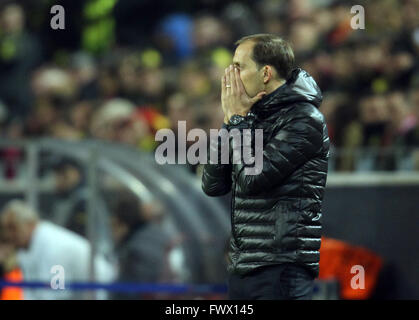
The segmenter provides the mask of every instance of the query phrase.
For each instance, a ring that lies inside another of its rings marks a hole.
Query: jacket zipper
[[[233,180],[232,196],[231,203],[231,223],[232,235],[233,239],[237,246],[238,246],[238,244],[236,240],[236,236],[234,226],[233,220],[234,212],[234,205],[235,193],[236,183],[234,178]]]

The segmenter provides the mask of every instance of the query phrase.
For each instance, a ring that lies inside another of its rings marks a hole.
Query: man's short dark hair
[[[255,43],[253,48],[252,59],[258,64],[259,68],[265,65],[272,65],[283,79],[288,79],[293,68],[295,60],[293,51],[290,45],[287,41],[276,35],[272,34],[256,34],[243,37],[236,42],[235,45],[239,45],[246,41],[251,41]]]
[[[115,218],[116,218],[122,223],[128,226],[133,228],[140,224],[144,222],[142,217],[141,208],[141,202],[138,197],[133,194],[129,192],[122,192],[124,193],[117,194],[112,206]]]

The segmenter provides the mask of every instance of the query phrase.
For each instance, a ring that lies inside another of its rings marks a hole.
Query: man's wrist
[[[232,112],[227,114],[226,119],[227,117],[227,122],[229,122],[232,116],[236,115],[244,117],[246,117],[248,113],[248,111],[242,111],[240,112]]]

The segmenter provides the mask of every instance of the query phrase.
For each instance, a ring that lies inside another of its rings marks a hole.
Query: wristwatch
[[[232,125],[237,125],[244,121],[245,119],[246,118],[240,115],[235,114],[231,116],[229,120],[229,124]]]
[[[246,117],[244,117],[240,115],[235,114],[231,116],[228,124],[231,125],[237,125],[246,120],[246,118],[250,119],[251,117],[252,121],[255,117],[255,115],[253,112],[249,111],[246,115]]]

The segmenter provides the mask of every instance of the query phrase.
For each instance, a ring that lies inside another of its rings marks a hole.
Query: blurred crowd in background
[[[225,67],[231,64],[235,41],[245,35],[264,32],[279,34],[292,43],[297,59],[297,65],[305,69],[316,79],[324,94],[324,101],[321,109],[327,120],[330,137],[334,148],[347,150],[330,166],[337,171],[356,170],[352,151],[362,147],[385,148],[419,146],[419,73],[418,69],[419,39],[419,0],[346,1],[342,0],[254,0],[250,1],[188,0],[183,1],[113,0],[56,0],[0,1],[0,136],[11,139],[47,137],[77,140],[91,137],[124,143],[151,152],[156,147],[155,132],[162,127],[176,129],[178,120],[187,120],[187,128],[221,128],[223,117],[220,102],[220,79]],[[50,8],[55,4],[61,4],[65,10],[65,30],[52,30]],[[350,22],[352,17],[351,6],[360,3],[365,9],[365,29],[351,29]],[[394,170],[400,168],[390,159],[376,162],[373,169]],[[414,161],[410,168],[418,168]]]
[[[231,63],[235,48],[234,42],[243,36],[258,33],[276,33],[290,41],[296,56],[296,66],[306,69],[315,79],[325,95],[321,109],[326,118],[332,146],[330,171],[347,172],[377,170],[419,170],[419,0],[248,0],[242,1],[220,0],[0,0],[0,140],[54,138],[75,141],[91,138],[125,144],[146,152],[153,152],[157,146],[154,135],[159,129],[170,128],[177,132],[178,121],[186,121],[186,128],[219,129],[224,117],[220,103],[220,80],[225,68]],[[210,281],[200,265],[201,278],[189,278],[181,245],[182,240],[165,233],[162,221],[170,215],[170,208],[164,208],[161,203],[149,204],[142,203],[121,186],[109,188],[108,176],[101,174],[99,188],[116,190],[117,194],[105,194],[104,200],[117,199],[109,207],[112,212],[111,227],[112,235],[104,235],[114,240],[121,272],[113,281]],[[52,169],[55,195],[40,200],[40,217],[18,203],[13,210],[4,210],[0,238],[0,261],[13,248],[28,246],[31,232],[16,232],[26,223],[42,227],[46,236],[37,242],[40,250],[30,262],[39,263],[64,241],[48,241],[49,237],[65,237],[70,247],[76,242],[86,253],[89,249],[86,241],[57,226],[62,226],[83,237],[87,237],[87,205],[90,195],[86,183],[87,175],[79,163],[52,157],[48,161],[40,155],[40,176]],[[10,182],[18,176],[30,184],[29,180],[19,165],[25,156],[20,148],[0,146],[1,177],[5,179],[4,190],[10,189]],[[365,29],[351,29],[352,5],[362,5],[365,10]],[[59,4],[65,9],[65,29],[52,29],[50,22],[55,13],[50,12],[52,6]],[[338,257],[337,250],[349,251],[345,244],[330,241],[321,246],[332,250],[331,256]],[[371,264],[378,270],[382,260],[372,255]],[[323,276],[336,271],[324,266]],[[199,166],[192,166],[188,169],[199,174]],[[24,246],[18,234],[27,234]],[[87,263],[88,254],[78,259]],[[81,279],[89,277],[85,269]],[[56,225],[45,223],[44,219]]]

